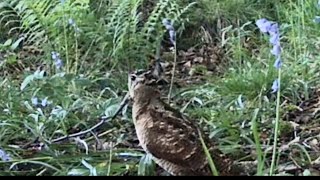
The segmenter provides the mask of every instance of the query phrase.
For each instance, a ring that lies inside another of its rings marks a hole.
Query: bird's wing
[[[190,122],[178,117],[170,115],[170,113],[166,112],[162,112],[152,108],[147,111],[151,114],[150,115],[154,122],[154,126],[148,130],[149,132],[149,140],[147,146],[149,152],[155,157],[159,159],[163,159],[181,166],[192,168],[193,167],[196,169],[201,168],[204,164],[206,159],[201,143],[199,139],[198,131],[197,127]]]

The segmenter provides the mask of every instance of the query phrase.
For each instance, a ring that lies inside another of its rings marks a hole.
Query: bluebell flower
[[[40,100],[36,97],[32,97],[31,99],[32,105],[39,107],[40,106],[45,107],[50,104],[52,103],[50,102],[49,102],[47,97],[41,100]],[[38,102],[42,101],[41,102],[41,103]]]
[[[272,87],[272,93],[274,93],[278,91],[279,87],[279,80],[277,79],[273,82]]]
[[[163,19],[163,20],[162,22],[165,27],[169,32],[170,40],[173,45],[175,45],[176,41],[176,39],[175,30],[171,21],[167,19]]]
[[[175,44],[176,40],[176,38],[175,31],[169,31],[170,40],[172,44]]]
[[[32,105],[37,106],[38,104],[38,98],[36,97],[32,97],[31,100]]]
[[[272,34],[270,35],[274,34],[278,34],[279,32],[279,28],[278,23],[275,23],[271,22],[271,24],[268,30],[269,34]]]
[[[60,54],[56,52],[51,52],[51,56],[53,60],[57,60],[55,59],[59,58]]]
[[[278,34],[279,32],[279,30],[278,23],[270,21],[264,18],[260,19],[256,21],[256,25],[257,25],[261,32],[265,33],[269,33],[270,35],[274,34]]]
[[[315,19],[314,17],[313,22],[318,23],[320,23],[320,16],[315,16]]]
[[[320,16],[315,16],[315,19],[314,17],[313,22],[318,24],[319,22],[320,24]],[[318,0],[317,4],[316,5],[317,9],[320,9],[320,0]]]
[[[164,18],[162,22],[163,24],[167,30],[173,30],[174,32],[174,28],[171,21],[170,20],[165,18],[165,20]]]
[[[0,148],[0,157],[1,161],[10,161],[11,160],[11,156],[10,158],[9,153],[8,155],[5,151]]]
[[[47,98],[46,98],[41,101],[41,105],[44,107],[46,107],[48,104]]]
[[[57,69],[61,69],[63,65],[63,63],[61,59],[59,57],[56,61],[55,59],[55,64],[57,68]]]
[[[269,42],[273,45],[272,49],[270,51],[276,58],[275,63],[274,61],[274,66],[276,69],[280,69],[282,65],[281,59],[281,55],[280,36],[279,27],[278,23],[270,21],[264,18],[263,18],[256,21],[256,25],[257,25],[261,32],[269,34],[270,36]],[[279,88],[279,79],[277,79],[273,82],[272,87],[272,93],[277,92]]]
[[[54,60],[56,68],[58,69],[62,68],[63,64],[63,62],[60,58],[60,56],[59,58],[60,54],[56,52],[51,52],[52,59]]]
[[[278,32],[277,34],[271,34],[270,40],[269,41],[272,45],[276,45],[279,44],[280,40],[280,36]]]
[[[257,25],[261,32],[266,33],[268,33],[271,25],[271,22],[264,18],[263,18],[261,19],[260,19],[256,21],[256,25]]]
[[[68,19],[69,26],[70,25],[74,27],[76,26],[76,25],[73,19],[69,18],[71,19]]]
[[[271,53],[277,57],[280,56],[281,50],[281,48],[279,44],[275,44],[277,45],[274,45],[271,51]]]
[[[274,64],[274,66],[276,69],[280,69],[282,64],[281,59],[281,58],[279,55]]]
[[[80,32],[80,28],[78,27],[77,26],[75,22],[72,18],[69,18],[68,20],[68,24],[72,26],[74,28],[75,32]]]

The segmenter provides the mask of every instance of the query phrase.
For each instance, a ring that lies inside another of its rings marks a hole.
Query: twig
[[[85,140],[85,141],[89,141],[95,138],[99,138],[108,134],[114,131],[115,130],[117,129],[115,128],[111,128],[113,129],[110,129],[101,133],[96,135],[98,137],[93,137],[91,136],[86,139]]]
[[[35,140],[34,140],[23,145],[22,146],[22,147],[20,148],[25,149],[29,147],[34,143],[38,142],[39,141],[39,137],[36,137]]]
[[[99,127],[106,122],[110,120],[110,121],[116,118],[117,115],[121,112],[123,108],[127,103],[129,99],[129,93],[127,93],[123,99],[114,115],[103,119],[98,123],[92,127],[84,131],[83,131],[69,135],[64,136],[53,140],[52,139],[51,143],[55,143],[66,140],[67,139],[80,136],[88,133],[93,131],[94,130]]]

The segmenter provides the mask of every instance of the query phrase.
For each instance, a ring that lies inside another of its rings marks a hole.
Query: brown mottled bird
[[[195,123],[190,120],[184,115],[171,107],[160,99],[160,93],[156,88],[151,85],[152,79],[152,72],[148,72],[133,73],[129,75],[129,84],[128,82],[130,98],[133,102],[132,109],[132,116],[137,136],[141,145],[145,152],[150,154],[155,162],[157,164],[172,175],[179,176],[183,175],[190,176],[208,176],[212,175],[203,147],[199,138],[199,132],[200,133],[209,149],[215,165],[220,175],[238,175],[238,171],[232,168],[232,161],[221,153],[210,141],[209,138],[202,133]]]

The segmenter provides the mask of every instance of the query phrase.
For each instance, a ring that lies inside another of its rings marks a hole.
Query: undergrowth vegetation
[[[130,105],[126,106],[117,118],[86,134],[64,141],[54,142],[58,138],[89,129],[103,119],[113,116],[127,91],[127,73],[133,70],[148,68],[159,55],[164,63],[169,64],[166,72],[170,73],[175,59],[177,67],[174,82],[190,82],[175,85],[172,90],[172,105],[190,116],[218,143],[221,150],[239,161],[257,161],[254,175],[319,175],[320,169],[319,88],[319,74],[320,56],[319,51],[320,29],[320,4],[315,0],[290,0],[286,1],[272,0],[117,0],[0,0],[0,160],[0,175],[160,175],[165,175],[141,149],[137,140],[131,117]],[[274,66],[276,58],[271,51],[270,36],[258,29],[257,20],[264,18],[278,24],[281,46],[281,71]],[[176,35],[176,50],[170,41],[170,35],[163,23],[163,19],[170,19],[173,23]],[[281,74],[280,86],[275,87],[275,81]]]

